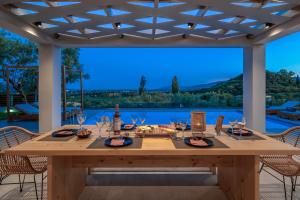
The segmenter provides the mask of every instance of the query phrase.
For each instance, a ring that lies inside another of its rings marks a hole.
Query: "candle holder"
[[[192,111],[191,114],[191,128],[193,132],[202,132],[202,134],[205,130],[206,132],[206,113],[204,112]]]

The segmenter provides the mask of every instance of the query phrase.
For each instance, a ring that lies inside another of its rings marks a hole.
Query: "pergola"
[[[300,30],[300,0],[294,0],[175,0],[138,0],[134,1],[112,0],[66,0],[62,1],[58,0],[31,1],[17,0],[0,0],[0,26],[34,41],[39,44],[39,57],[40,61],[39,80],[40,131],[46,131],[61,125],[61,57],[60,48],[65,47],[203,47],[244,48],[244,102],[244,113],[249,127],[262,131],[265,130],[265,45],[268,42],[296,31]]]

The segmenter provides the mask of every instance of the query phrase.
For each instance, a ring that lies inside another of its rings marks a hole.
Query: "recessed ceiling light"
[[[39,28],[42,28],[42,22],[34,22],[33,24]]]
[[[265,29],[268,29],[272,27],[273,26],[275,25],[272,23],[265,23]]]
[[[121,24],[122,23],[119,22],[115,23],[116,30],[117,28],[118,30],[121,28]]]
[[[191,30],[193,30],[195,28],[195,24],[190,22],[191,23],[186,24],[188,25],[188,29]]]

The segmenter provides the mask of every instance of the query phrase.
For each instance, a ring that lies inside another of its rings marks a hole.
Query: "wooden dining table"
[[[131,168],[135,167],[160,168],[170,167],[170,168],[193,167],[217,167],[218,184],[228,199],[239,200],[259,200],[259,156],[264,154],[291,155],[300,154],[300,149],[291,146],[272,139],[264,134],[256,131],[253,133],[262,139],[257,140],[253,139],[243,140],[239,140],[224,133],[214,138],[227,147],[215,148],[176,148],[171,138],[156,138],[148,137],[142,138],[142,143],[140,147],[136,148],[87,148],[99,137],[97,126],[84,126],[94,133],[87,139],[80,139],[75,136],[69,140],[63,141],[49,141],[42,139],[50,136],[53,131],[51,131],[6,151],[7,154],[20,155],[42,155],[48,157],[48,169],[47,188],[48,200],[73,200],[78,199],[86,184],[86,180],[88,168]],[[208,126],[205,133],[212,134],[216,133],[213,126]],[[75,126],[65,126],[60,128],[79,128]]]

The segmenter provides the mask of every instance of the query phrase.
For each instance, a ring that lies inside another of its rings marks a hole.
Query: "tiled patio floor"
[[[183,200],[187,199],[191,200],[202,199],[204,195],[206,200],[221,200],[226,199],[220,189],[216,185],[216,176],[203,174],[187,175],[174,174],[170,175],[159,174],[151,175],[140,174],[133,178],[129,178],[133,175],[122,175],[116,174],[110,175],[96,174],[88,177],[88,185],[85,189],[80,198],[80,200],[123,200],[127,199],[132,200],[153,200],[162,199]],[[261,175],[260,191],[261,191],[261,200],[284,200],[283,185],[264,171]],[[0,186],[0,200],[35,200],[35,192],[33,184],[25,184],[23,193],[19,192],[18,185],[4,185]],[[294,194],[294,200],[300,200],[300,187],[297,187],[296,191]],[[17,181],[17,176],[11,176],[5,181]],[[287,178],[287,183],[288,197],[290,197],[290,182]],[[45,186],[45,193],[44,197],[46,197],[46,183]],[[32,177],[28,176],[28,182]],[[136,178],[141,180],[137,181],[136,182]],[[204,183],[207,186],[203,186]]]

